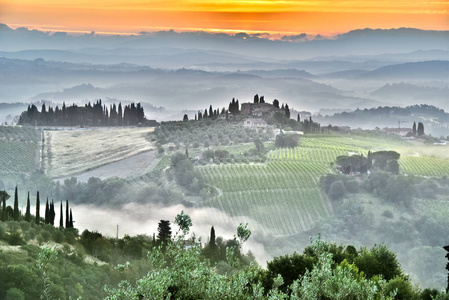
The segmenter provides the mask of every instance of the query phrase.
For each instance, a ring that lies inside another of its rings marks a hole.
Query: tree
[[[288,104],[286,104],[284,108],[285,112],[285,115],[287,119],[290,119],[290,112]]]
[[[49,224],[50,214],[50,210],[49,206],[48,197],[47,198],[46,204],[45,215],[45,224]]]
[[[338,181],[333,182],[330,186],[328,194],[331,199],[334,200],[339,200],[343,198],[346,192],[346,189],[343,182],[340,180],[336,180]]]
[[[160,222],[158,224],[158,233],[157,238],[159,243],[164,244],[166,245],[169,240],[171,239],[171,235],[172,233],[170,225],[170,221],[166,220],[160,220]]]
[[[40,204],[39,191],[37,191],[36,200],[36,209],[35,220],[36,224],[39,224],[40,222]]]
[[[299,124],[300,120],[300,114],[298,114],[297,117],[297,121]]]
[[[252,102],[256,103],[259,103],[259,97],[257,93],[254,97],[254,101]]]
[[[60,205],[60,221],[59,226],[63,228],[64,227],[63,224],[64,224],[63,221],[63,205],[61,200]]]
[[[417,126],[415,121],[413,124],[412,130],[413,136],[416,136],[417,132]]]
[[[18,200],[18,188],[16,185],[15,189],[14,202],[13,219],[18,222],[20,215]]]
[[[50,222],[49,223],[54,226],[55,215],[54,202],[52,198],[52,201],[50,205],[50,220],[49,220]]]
[[[418,125],[417,132],[418,136],[420,136],[424,135],[424,127],[423,123],[419,122]]]
[[[187,122],[188,120],[188,115],[186,114],[184,114],[183,119],[184,122]]]
[[[213,225],[211,228],[210,237],[209,246],[212,248],[216,247],[215,240],[216,236],[215,238],[215,231]]]
[[[74,227],[73,224],[73,220],[72,209],[70,209],[70,217],[69,224],[69,228],[73,228]]]
[[[27,222],[31,222],[30,204],[30,194],[28,191],[27,200],[27,204],[25,216],[25,219]]]
[[[279,101],[276,99],[273,100],[273,105],[275,108],[279,108]]]
[[[2,221],[6,221],[7,219],[7,213],[6,202],[10,197],[10,196],[7,192],[3,190],[4,191],[0,191],[0,197],[2,201],[2,214],[1,219]]]
[[[69,209],[69,204],[67,199],[66,202],[66,219],[65,226],[66,228],[70,228],[70,224]]]

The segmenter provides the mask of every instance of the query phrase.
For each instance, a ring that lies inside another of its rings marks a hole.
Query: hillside
[[[297,148],[275,149],[269,126],[264,130],[253,130],[222,122],[205,120],[164,124],[153,133],[147,129],[134,128],[54,130],[45,132],[44,170],[48,176],[68,178],[56,185],[45,176],[36,174],[23,177],[20,186],[33,192],[40,189],[42,198],[67,199],[84,214],[77,219],[80,229],[108,228],[103,224],[134,224],[122,227],[135,235],[140,223],[144,231],[163,217],[181,209],[192,214],[203,227],[214,225],[217,231],[229,234],[229,223],[249,223],[253,231],[253,239],[248,245],[259,260],[294,251],[308,244],[308,236],[320,233],[329,241],[367,245],[384,242],[396,252],[404,268],[411,273],[414,281],[429,287],[441,287],[445,284],[440,277],[444,272],[444,266],[432,270],[435,276],[420,270],[420,265],[408,256],[410,248],[422,255],[430,255],[444,242],[444,232],[449,225],[444,218],[449,208],[448,200],[449,153],[444,145],[433,145],[406,141],[380,132],[358,131],[348,134],[306,135],[301,137]],[[400,153],[400,175],[388,175],[392,184],[406,179],[407,189],[418,189],[410,197],[406,192],[399,198],[386,198],[387,190],[371,189],[376,175],[339,177],[335,169],[336,158],[341,155],[364,154],[381,150],[393,150]],[[345,184],[346,193],[342,199],[335,201],[322,186],[322,178],[330,174]],[[187,173],[179,173],[173,166],[173,153],[188,152],[190,159],[182,163]],[[134,154],[154,146],[159,150],[152,155],[149,162],[138,162],[145,157]],[[257,152],[254,141],[265,140],[263,153]],[[11,194],[15,180],[4,180],[7,191]],[[98,215],[96,222],[88,221],[88,214]],[[31,152],[19,158],[36,158]],[[103,177],[86,180],[89,174]],[[207,236],[207,229],[198,231],[201,236]],[[19,202],[24,203],[23,192]],[[82,147],[83,151],[73,151]]]

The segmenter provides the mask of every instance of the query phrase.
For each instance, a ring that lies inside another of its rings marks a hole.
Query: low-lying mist
[[[191,217],[193,225],[189,235],[195,234],[197,238],[201,237],[203,245],[209,240],[211,226],[214,226],[217,237],[223,237],[223,239],[232,239],[236,233],[236,229],[240,223],[247,224],[252,232],[250,239],[243,246],[243,254],[250,250],[259,264],[265,265],[266,261],[272,258],[267,252],[262,242],[267,238],[255,221],[246,216],[232,217],[214,208],[191,208],[180,205],[166,206],[151,204],[145,204],[129,203],[119,208],[115,208],[101,207],[93,205],[69,205],[73,212],[74,227],[78,229],[80,233],[86,229],[90,231],[97,231],[102,234],[111,237],[116,237],[117,233],[117,224],[119,238],[122,238],[126,235],[135,236],[141,234],[145,234],[149,236],[157,235],[158,224],[160,220],[167,220],[171,221],[172,236],[176,234],[178,227],[174,222],[175,216],[183,211]],[[59,224],[59,203],[55,203],[56,216],[55,219],[55,224]],[[41,213],[45,211],[45,205],[41,207]],[[63,209],[65,215],[65,203]]]

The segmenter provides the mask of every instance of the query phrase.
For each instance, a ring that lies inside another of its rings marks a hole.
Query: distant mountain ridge
[[[23,28],[12,29],[4,24],[0,25],[0,51],[16,51],[34,49],[68,50],[90,48],[102,48],[106,49],[123,48],[145,49],[164,48],[198,49],[228,52],[249,57],[284,59],[306,59],[319,56],[342,55],[354,55],[362,53],[366,55],[378,55],[384,53],[397,53],[424,50],[445,50],[449,48],[449,31],[438,31],[403,28],[383,30],[379,29],[366,29],[354,30],[328,39],[324,38],[316,39],[310,36],[303,40],[295,42],[261,38],[257,35],[243,33],[234,35],[200,32],[185,32],[163,31],[140,35],[120,36],[100,36],[93,33],[79,36],[73,36],[63,32],[51,33]],[[377,47],[372,47],[373,43]]]
[[[449,61],[426,61],[422,62],[415,62],[385,66],[375,70],[363,74],[357,77],[361,79],[392,78],[432,78],[446,80],[449,78]]]

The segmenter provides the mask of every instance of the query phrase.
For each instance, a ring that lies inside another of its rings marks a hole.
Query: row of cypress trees
[[[15,221],[19,221],[23,219],[28,222],[32,222],[33,218],[31,214],[30,195],[28,191],[26,211],[23,218],[19,209],[18,192],[18,188],[16,185],[15,190],[14,199],[14,203],[13,208],[6,206],[6,201],[11,197],[4,191],[0,191],[0,197],[2,201],[2,208],[1,221],[7,221],[11,219]],[[46,204],[45,215],[43,221],[44,224],[50,224],[54,226],[56,214],[55,211],[54,201],[49,202],[48,196],[47,198]],[[65,228],[73,228],[73,215],[72,210],[69,206],[68,200],[66,200],[66,211]],[[40,216],[40,196],[39,191],[37,191],[36,198],[36,212],[34,216],[34,220],[36,224],[42,224],[42,219]],[[60,207],[60,218],[59,227],[64,227],[63,216],[63,204],[61,200]]]

